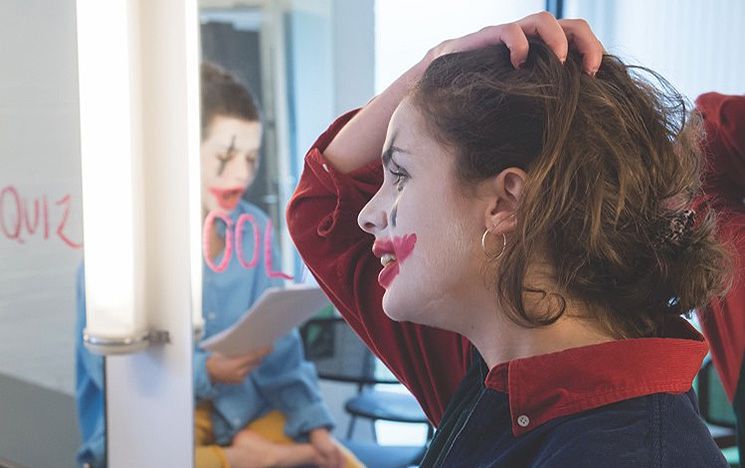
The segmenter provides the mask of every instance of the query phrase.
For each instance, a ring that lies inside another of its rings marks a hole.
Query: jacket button
[[[517,422],[520,427],[527,427],[530,423],[528,416],[524,415],[522,415],[517,418]]]

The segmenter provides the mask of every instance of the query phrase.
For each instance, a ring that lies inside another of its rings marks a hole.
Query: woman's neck
[[[480,298],[472,295],[467,308],[470,312],[458,316],[471,318],[463,328],[457,331],[466,337],[476,347],[490,369],[499,364],[517,359],[555,352],[567,349],[613,341],[615,338],[605,331],[592,319],[582,317],[590,317],[589,311],[581,304],[567,300],[565,312],[554,324],[533,328],[524,327],[513,322],[501,309],[496,298],[496,293],[485,289]],[[531,314],[530,304],[526,304],[527,313]]]

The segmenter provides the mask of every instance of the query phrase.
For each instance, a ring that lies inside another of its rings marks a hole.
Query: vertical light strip
[[[198,133],[194,131],[198,99],[196,65],[199,55],[197,44],[196,0],[129,0],[136,4],[138,48],[131,53],[137,56],[137,64],[131,64],[139,70],[141,110],[138,115],[142,152],[144,241],[143,270],[134,271],[144,279],[144,300],[148,330],[169,332],[167,346],[149,347],[142,353],[108,357],[106,367],[107,450],[109,468],[162,466],[193,468],[193,346],[192,323],[196,299],[190,291],[200,282],[192,283],[194,228],[193,218],[200,205],[194,205],[194,172]],[[154,437],[143,437],[144,433],[158,435]],[[154,338],[165,333],[153,333]]]
[[[77,19],[82,181],[83,194],[87,321],[86,335],[102,341],[127,341],[141,336],[147,329],[143,307],[143,289],[144,279],[142,245],[143,240],[141,134],[138,2],[129,0],[77,0]]]

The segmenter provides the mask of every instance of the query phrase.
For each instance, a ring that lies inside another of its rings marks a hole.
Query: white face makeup
[[[404,100],[393,115],[388,129],[383,158],[385,177],[382,187],[360,213],[358,221],[362,229],[376,237],[374,252],[385,266],[378,280],[386,289],[383,301],[383,309],[393,320],[408,321],[450,329],[458,311],[457,302],[475,286],[482,287],[480,237],[482,233],[484,205],[480,200],[466,197],[458,190],[454,166],[454,156],[430,135],[421,116],[413,106]]]
[[[201,162],[202,204],[205,211],[219,210],[228,213],[234,210],[244,192],[253,181],[258,167],[262,127],[260,122],[243,120],[231,117],[217,116],[212,120],[207,137],[201,142]]]

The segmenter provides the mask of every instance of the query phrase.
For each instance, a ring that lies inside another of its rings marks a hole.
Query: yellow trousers
[[[211,418],[212,406],[208,403],[199,403],[195,411],[195,468],[230,468],[222,447],[215,444]],[[246,428],[255,432],[271,442],[281,444],[291,444],[296,443],[284,434],[284,429],[286,420],[283,414],[277,411],[273,411],[250,423]],[[344,468],[364,468],[363,464],[346,448],[339,445],[345,461]]]

